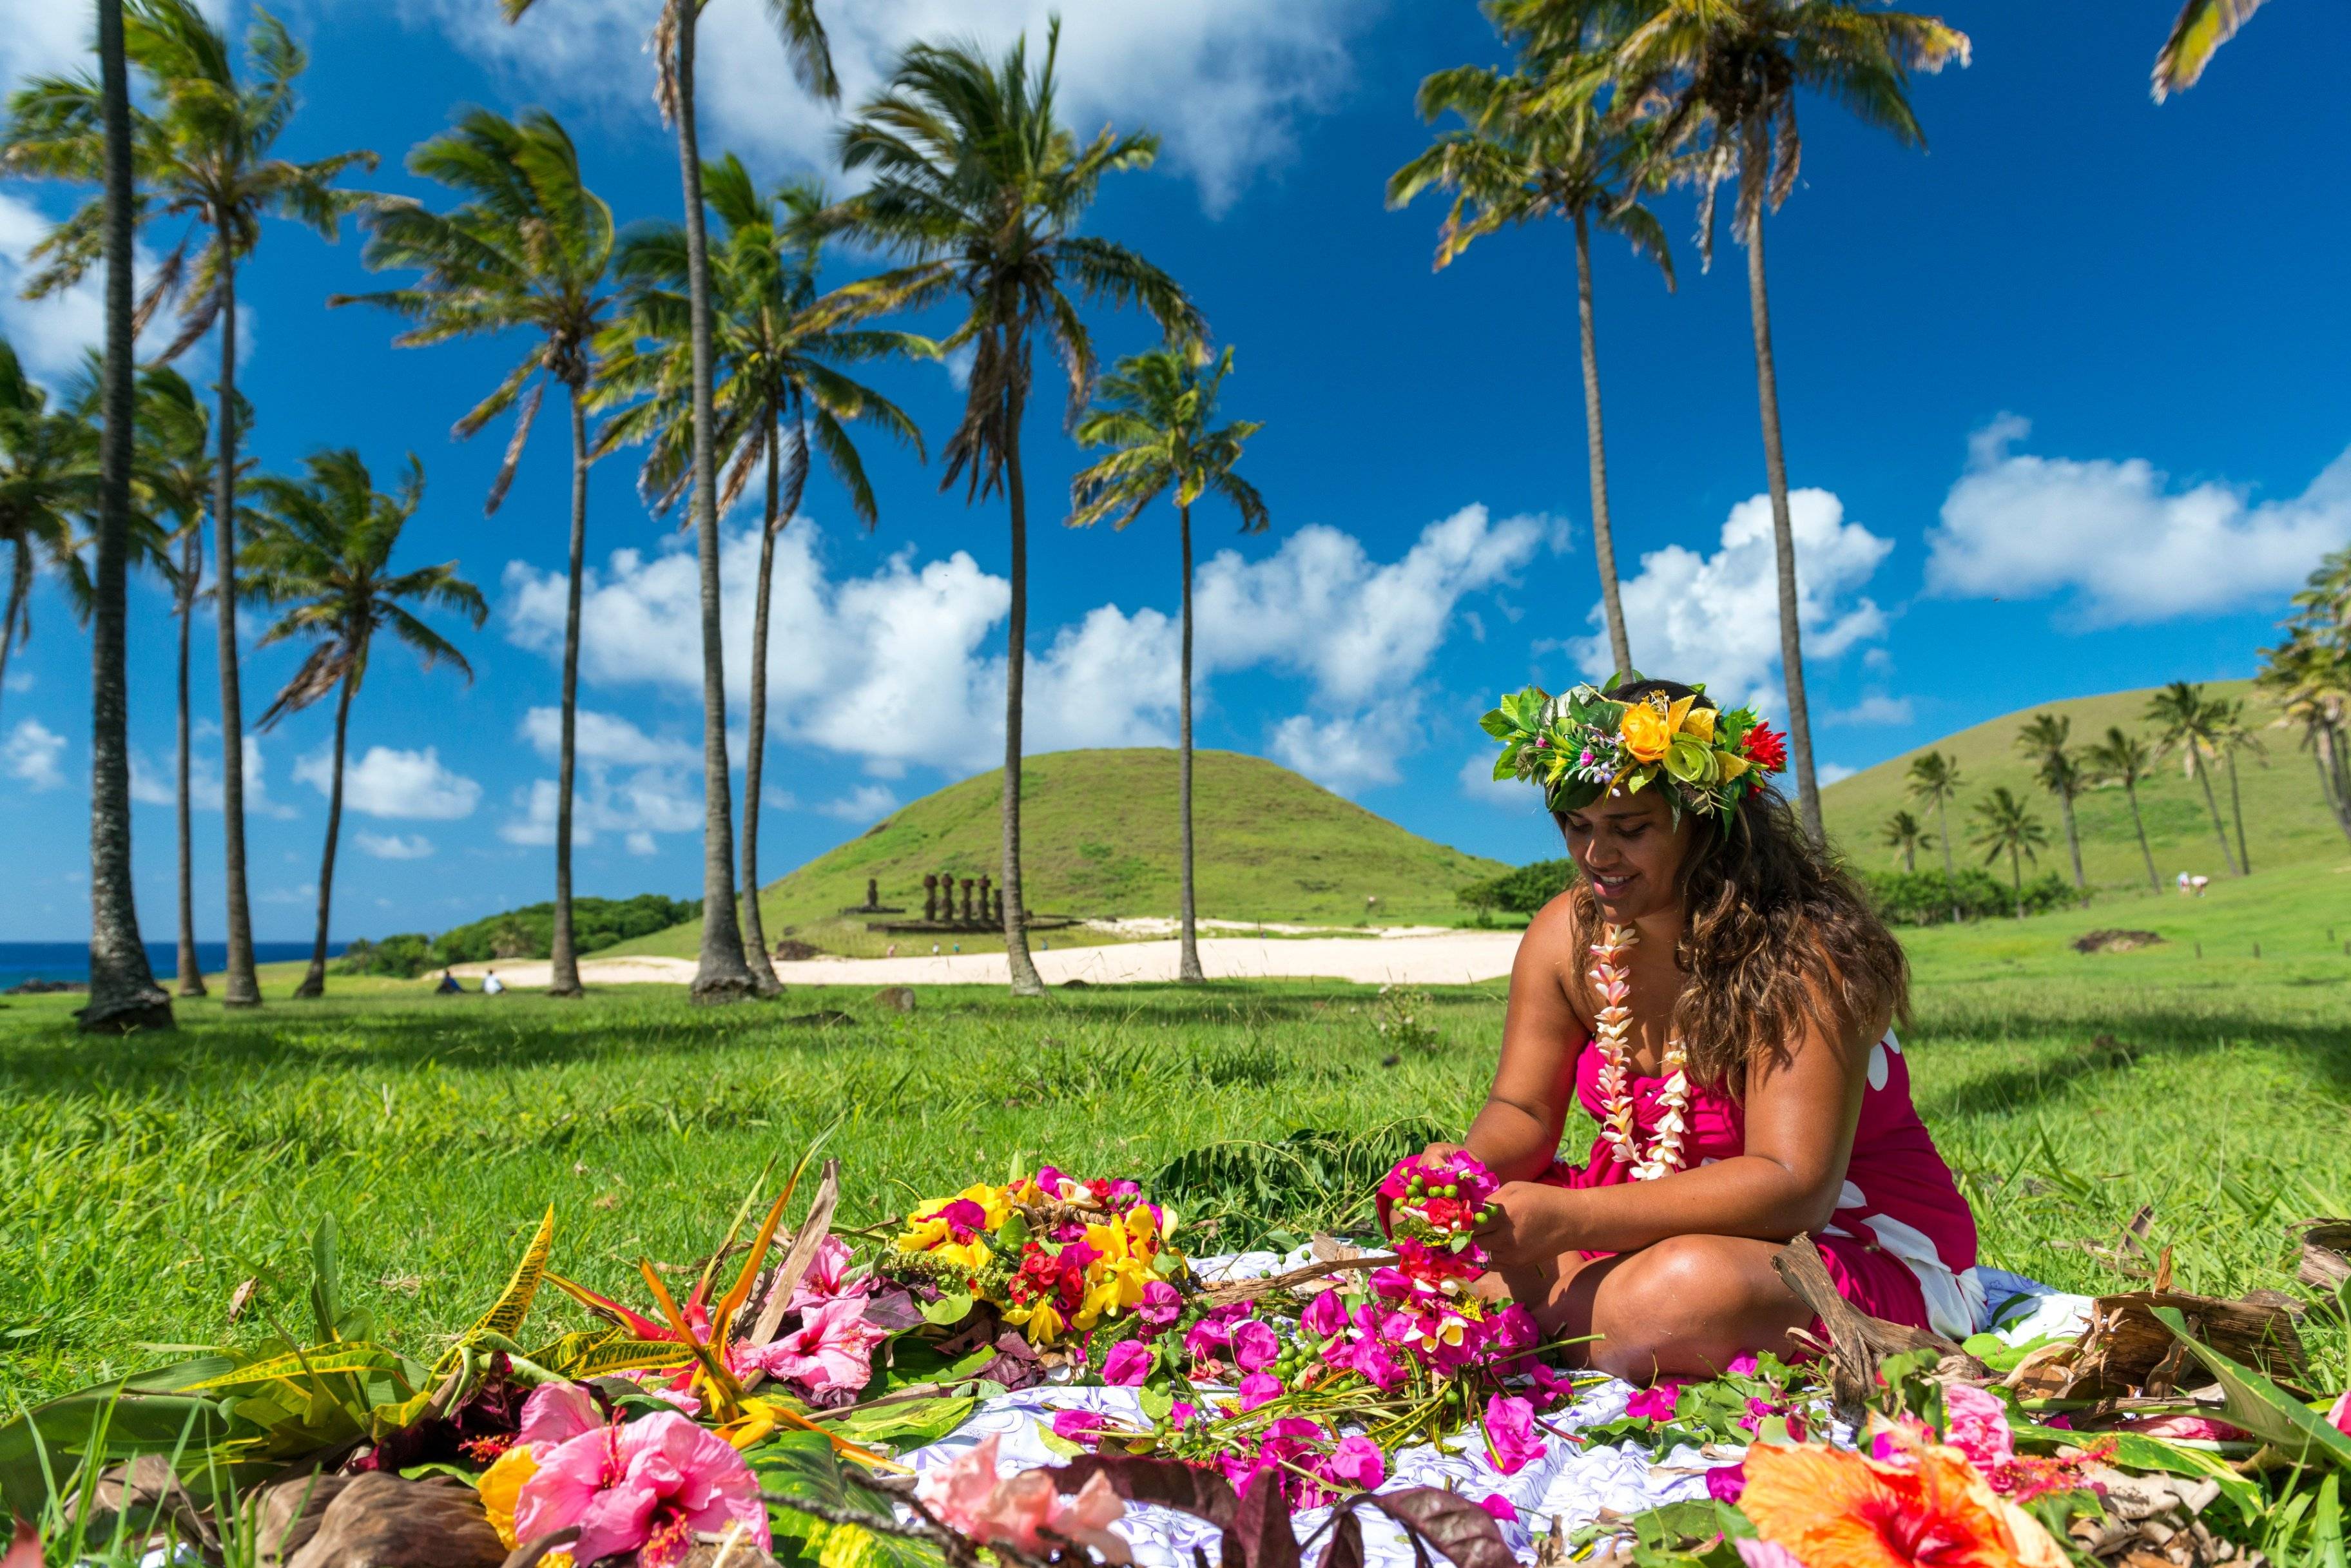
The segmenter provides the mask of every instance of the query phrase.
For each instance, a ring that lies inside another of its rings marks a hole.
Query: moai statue
[[[879,908],[878,887],[878,879],[869,877],[865,908],[871,910]]]
[[[978,880],[977,904],[979,921],[984,924],[990,920],[992,910],[991,878],[984,873]]]
[[[967,877],[961,880],[961,892],[962,897],[961,916],[964,923],[969,925],[975,922],[973,903],[975,887],[974,879]]]
[[[991,915],[992,923],[1000,927],[1004,921],[1003,892],[998,888],[994,896],[994,904]]]
[[[925,899],[924,917],[925,922],[934,922],[938,918],[937,899],[939,879],[935,873],[926,873],[924,879]]]

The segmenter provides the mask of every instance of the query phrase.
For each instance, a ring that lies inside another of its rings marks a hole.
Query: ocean
[[[86,942],[47,943],[0,942],[0,991],[30,978],[56,981],[86,981],[89,975],[89,949]],[[267,963],[308,959],[311,951],[310,942],[256,942],[256,962]],[[167,990],[177,972],[177,941],[147,942],[150,964]],[[218,974],[226,965],[226,943],[200,941],[195,945],[200,966],[207,976]],[[340,955],[345,946],[342,942],[329,942],[329,955]]]

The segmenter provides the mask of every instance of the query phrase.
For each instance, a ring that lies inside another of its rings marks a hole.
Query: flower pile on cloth
[[[1052,1346],[1068,1333],[1086,1334],[1102,1323],[1142,1312],[1159,1322],[1173,1322],[1178,1295],[1169,1280],[1181,1275],[1184,1255],[1168,1241],[1176,1223],[1173,1213],[1146,1200],[1134,1181],[1079,1180],[1049,1166],[999,1186],[982,1184],[915,1206],[881,1266],[888,1274],[923,1289],[931,1322],[953,1322],[977,1301],[988,1302],[1034,1346]]]

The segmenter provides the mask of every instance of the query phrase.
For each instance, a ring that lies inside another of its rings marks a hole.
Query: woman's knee
[[[1591,1327],[1599,1337],[1590,1354],[1593,1367],[1629,1381],[1646,1382],[1658,1375],[1707,1375],[1718,1371],[1740,1351],[1756,1348],[1771,1329],[1759,1319],[1777,1315],[1761,1301],[1747,1259],[1735,1240],[1717,1237],[1685,1236],[1667,1239],[1622,1260],[1596,1293]]]

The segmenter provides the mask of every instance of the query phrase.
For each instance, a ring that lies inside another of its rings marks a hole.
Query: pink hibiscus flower
[[[1062,1500],[1050,1473],[1039,1469],[1000,1481],[996,1471],[999,1436],[991,1433],[976,1447],[946,1465],[925,1472],[917,1482],[916,1494],[946,1524],[980,1542],[1001,1541],[1033,1555],[1046,1555],[1059,1540],[1090,1546],[1107,1562],[1123,1564],[1132,1561],[1126,1542],[1108,1528],[1126,1511],[1102,1475],[1092,1476],[1074,1499]]]
[[[570,1551],[576,1562],[590,1563],[614,1553],[636,1552],[644,1568],[664,1568],[684,1558],[699,1531],[722,1532],[736,1525],[764,1552],[770,1547],[769,1530],[758,1480],[741,1457],[724,1439],[674,1413],[662,1412],[625,1426],[603,1427],[575,1437],[550,1450],[517,1495],[514,1528],[521,1540],[575,1526],[580,1532]]]
[[[1152,1366],[1152,1351],[1143,1341],[1124,1340],[1113,1346],[1105,1354],[1101,1375],[1105,1385],[1115,1386],[1134,1386],[1143,1385]]]
[[[547,1383],[533,1390],[524,1404],[515,1446],[536,1450],[543,1447],[558,1446],[577,1437],[599,1429],[607,1423],[587,1387],[574,1383]]]
[[[1961,1384],[1947,1385],[1942,1394],[1946,1417],[1946,1441],[1963,1454],[1976,1468],[1990,1476],[2015,1457],[2012,1435],[2007,1420],[2006,1407],[1999,1398],[1982,1389]]]
[[[798,1284],[789,1304],[790,1309],[804,1312],[826,1301],[845,1296],[863,1297],[872,1293],[877,1283],[870,1272],[852,1272],[852,1249],[837,1238],[829,1236],[820,1240],[807,1270]]]
[[[800,1327],[756,1350],[743,1353],[746,1364],[756,1364],[769,1375],[799,1383],[814,1395],[837,1389],[859,1390],[870,1380],[872,1350],[888,1337],[887,1331],[864,1320],[862,1297],[842,1295],[805,1311]]]

